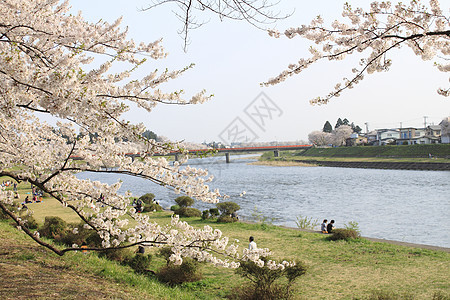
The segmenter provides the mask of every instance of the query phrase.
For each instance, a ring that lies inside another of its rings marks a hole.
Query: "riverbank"
[[[186,218],[187,222],[196,227],[211,226],[220,230],[232,239],[240,240],[241,246],[245,248],[248,236],[253,235],[259,248],[269,247],[272,251],[275,259],[297,259],[305,262],[308,266],[308,272],[295,283],[294,299],[374,299],[374,291],[391,296],[385,299],[397,299],[398,296],[408,294],[410,299],[432,299],[434,294],[444,295],[446,300],[450,295],[447,272],[450,267],[450,256],[448,252],[405,246],[363,239],[348,242],[327,240],[328,235],[297,229],[243,222],[222,224],[211,221],[203,221],[198,218]],[[58,298],[77,299],[115,298],[140,299],[224,299],[234,287],[243,285],[247,282],[232,270],[212,267],[204,264],[201,267],[205,278],[198,282],[177,287],[169,287],[158,282],[154,277],[134,274],[130,268],[108,260],[98,258],[96,254],[69,253],[60,257],[36,244],[21,232],[4,222],[0,222],[0,238],[5,242],[0,244],[0,270],[3,281],[0,285],[0,299]],[[170,222],[170,212],[148,213],[151,219],[163,224]],[[158,260],[154,255],[150,269],[158,268]],[[339,274],[327,278],[327,285],[323,286],[323,274]],[[155,254],[154,249],[148,248],[146,252]]]
[[[277,165],[272,162],[288,162],[318,166],[352,168],[381,169],[427,170],[450,171],[450,144],[435,144],[433,145],[386,146],[348,147],[324,148],[313,148],[305,150],[293,151],[283,151],[279,153],[279,157],[274,157],[273,153],[267,152],[262,155],[259,160],[262,165]]]
[[[248,163],[250,165],[258,165],[269,166],[288,167],[293,166],[310,167],[315,165],[307,162],[293,161],[284,161],[278,160],[276,161],[259,161]]]

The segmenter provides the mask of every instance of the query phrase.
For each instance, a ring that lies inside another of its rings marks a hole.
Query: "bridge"
[[[205,153],[209,151],[213,151],[216,153],[225,153],[226,161],[228,163],[230,163],[230,153],[260,152],[273,151],[275,157],[279,157],[279,151],[284,150],[282,151],[295,150],[308,149],[314,147],[311,143],[310,145],[293,145],[271,146],[247,147],[224,148],[204,149],[195,149],[187,150],[189,154],[201,154]],[[178,156],[182,153],[174,151],[167,154],[161,154],[155,153],[154,156],[164,156],[175,155],[175,161],[178,161]],[[134,160],[136,157],[140,157],[140,154],[129,153],[125,153],[126,156],[130,157]],[[82,160],[82,157],[72,155],[70,158],[76,160]]]
[[[217,153],[225,153],[226,162],[230,164],[230,153],[259,152],[273,151],[275,157],[279,157],[279,151],[297,150],[306,149],[313,147],[311,143],[310,145],[292,145],[272,146],[268,146],[246,147],[224,148],[206,149],[199,149],[187,150],[191,154],[200,154],[208,151],[213,150]],[[181,152],[173,152],[168,155],[175,155],[175,161],[178,161],[178,156]]]

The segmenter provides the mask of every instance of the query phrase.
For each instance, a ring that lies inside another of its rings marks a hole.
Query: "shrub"
[[[263,300],[280,299],[288,299],[292,297],[292,293],[291,289],[292,285],[297,278],[306,273],[306,267],[303,263],[297,262],[295,266],[290,267],[288,266],[283,269],[273,270],[269,269],[266,264],[262,267],[257,266],[254,262],[246,261],[248,262],[242,262],[236,273],[248,279],[252,282],[248,285],[235,289],[231,298],[234,299],[259,299]],[[265,263],[270,259],[268,258],[261,258]],[[281,279],[285,277],[285,281]]]
[[[80,245],[84,242],[90,247],[101,247],[102,240],[101,239],[95,230],[88,228],[84,228],[84,222],[79,224],[69,224],[68,229],[66,232],[55,239],[57,241],[70,246],[74,244]],[[76,227],[76,231],[74,230]]]
[[[182,265],[175,265],[170,261],[170,257],[173,253],[171,247],[167,247],[160,249],[158,255],[162,257],[166,261],[166,265],[159,269],[156,275],[159,280],[166,283],[170,285],[174,285],[179,284],[186,282],[192,282],[200,280],[202,277],[198,262],[190,258],[184,258]]]
[[[181,208],[175,211],[175,213],[181,217],[199,217],[203,214],[198,209],[189,207],[181,207]]]
[[[16,205],[13,205],[5,204],[6,208],[10,211],[16,214],[17,214],[17,209]],[[0,219],[6,220],[10,219],[10,216],[6,214],[3,210],[4,209],[0,209]]]
[[[170,207],[171,212],[172,211],[175,211],[181,208],[180,207],[179,205],[174,205]]]
[[[209,210],[204,210],[202,213],[201,217],[203,221],[204,220],[209,219],[211,216]]]
[[[333,230],[331,236],[328,238],[331,240],[347,240],[356,239],[360,237],[360,235],[356,230],[352,229],[343,229],[339,228]]]
[[[59,238],[66,233],[67,229],[67,224],[64,220],[59,217],[45,217],[44,225],[42,227],[39,231],[40,235],[49,238]]]
[[[191,282],[198,281],[202,279],[202,275],[200,271],[198,262],[190,258],[184,258],[182,265],[174,265],[172,262],[160,268],[156,274],[158,279],[162,282],[166,283],[170,285],[174,285],[181,284],[185,282]]]
[[[180,207],[188,207],[194,204],[195,201],[191,198],[187,196],[180,196],[176,198],[175,201]]]
[[[238,218],[234,218],[229,215],[222,215],[218,217],[217,222],[220,223],[228,223],[237,222],[238,220]]]
[[[143,212],[149,212],[158,211],[162,211],[163,209],[159,204],[153,203],[149,203],[151,204],[145,204],[143,210]]]
[[[155,197],[156,196],[152,193],[148,193],[143,195],[138,199],[140,200],[144,203],[147,204],[151,204],[153,201]]]
[[[218,208],[211,208],[210,207],[209,212],[212,218],[214,218],[218,216],[219,216],[219,212]]]
[[[151,254],[146,255],[142,254],[137,254],[132,257],[125,260],[125,264],[129,265],[136,273],[144,274],[149,272],[148,268],[152,259],[152,258]]]
[[[38,224],[37,222],[31,214],[21,217],[24,222],[25,222],[24,226],[29,229],[36,229],[38,228]]]
[[[109,260],[126,263],[126,262],[131,260],[132,255],[129,249],[127,248],[123,248],[121,249],[116,249],[106,250],[99,253],[99,256],[107,258]]]
[[[223,203],[218,203],[217,206],[218,209],[221,213],[221,215],[230,215],[234,213],[240,209],[240,207],[237,203],[231,202],[221,202]]]
[[[316,219],[312,219],[312,217],[309,218],[305,216],[300,215],[298,216],[297,217],[296,224],[299,229],[310,229],[312,230],[319,225],[319,221]]]

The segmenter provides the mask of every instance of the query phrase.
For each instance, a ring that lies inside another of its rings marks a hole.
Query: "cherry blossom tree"
[[[266,25],[281,19],[287,18],[291,14],[280,15],[272,10],[278,3],[278,1],[260,0],[196,0],[151,0],[151,4],[141,10],[150,10],[162,5],[171,4],[176,4],[177,9],[173,11],[182,24],[182,28],[178,32],[183,39],[185,52],[189,43],[189,32],[200,27],[205,23],[204,19],[198,16],[208,13],[218,16],[221,20],[228,19],[241,21],[245,21],[254,26],[261,29]]]
[[[76,173],[83,172],[124,174],[142,178],[206,202],[215,202],[224,197],[217,190],[211,191],[207,184],[213,179],[205,171],[176,163],[171,164],[164,158],[153,155],[184,151],[177,143],[160,142],[141,136],[145,129],[142,124],[134,124],[122,117],[132,103],[149,112],[158,104],[181,105],[203,103],[211,98],[204,90],[186,99],[182,90],[164,92],[159,85],[179,76],[193,66],[178,70],[153,71],[139,80],[134,77],[134,71],[148,65],[148,60],[167,57],[159,41],[138,44],[127,38],[127,32],[120,28],[120,19],[112,24],[102,21],[90,24],[80,15],[69,14],[69,3],[56,0],[5,0],[0,2],[0,176],[8,176],[18,181],[32,184],[75,212],[86,226],[96,231],[102,239],[102,247],[89,250],[115,249],[143,244],[156,247],[171,246],[174,253],[170,259],[178,264],[187,256],[225,267],[237,267],[242,259],[263,263],[260,257],[271,253],[266,249],[238,253],[238,245],[222,235],[220,231],[207,226],[201,229],[196,229],[174,216],[170,225],[162,226],[150,221],[147,215],[137,213],[129,204],[128,194],[117,193],[122,183],[110,184],[76,178]],[[10,191],[0,188],[0,208],[32,239],[60,255],[78,249],[76,244],[63,250],[41,240],[38,233],[28,230],[23,221],[11,208],[14,199]],[[49,116],[57,120],[55,127],[43,121],[41,116]],[[284,268],[292,263],[272,263],[277,268]],[[137,153],[141,158],[134,160],[125,153]],[[82,161],[74,162],[74,157],[81,157]]]
[[[353,75],[336,84],[333,90],[328,95],[311,99],[310,104],[327,104],[332,98],[340,96],[342,91],[352,88],[362,80],[366,74],[388,71],[392,63],[389,54],[395,49],[403,47],[409,48],[418,56],[425,60],[436,59],[434,64],[439,71],[446,72],[450,71],[449,57],[450,51],[450,16],[443,12],[437,0],[429,0],[429,6],[424,5],[421,0],[412,0],[409,4],[401,3],[393,4],[389,2],[372,2],[369,10],[365,11],[361,8],[354,9],[346,2],[342,14],[349,22],[334,21],[330,28],[326,26],[324,20],[319,16],[313,20],[310,25],[287,29],[283,34],[290,39],[298,36],[310,40],[321,47],[310,47],[312,56],[308,58],[302,58],[296,63],[289,64],[288,68],[275,77],[262,84],[266,86],[277,84],[296,74],[300,73],[316,62],[323,60],[342,60],[349,56],[355,56],[363,52],[363,57],[358,65],[352,69]],[[441,95],[450,96],[450,88],[441,87],[436,91]],[[268,33],[274,37],[281,37],[281,33],[273,30]]]
[[[327,132],[319,131],[312,131],[308,136],[309,141],[314,144],[318,146],[322,146],[332,144],[332,134]]]
[[[346,141],[346,139],[350,137],[353,132],[353,130],[351,127],[351,126],[346,125],[342,125],[332,131],[332,141],[333,145],[338,146],[340,146],[345,145]]]

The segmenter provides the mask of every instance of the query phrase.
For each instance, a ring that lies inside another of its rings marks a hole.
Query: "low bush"
[[[229,215],[233,214],[240,209],[240,207],[237,203],[229,201],[227,202],[222,202],[217,204],[217,207],[218,209],[221,213],[221,215]]]
[[[353,229],[345,229],[339,228],[333,230],[331,236],[329,236],[329,239],[334,241],[339,240],[347,240],[356,239],[360,237],[360,236],[359,232]]]
[[[39,225],[38,224],[37,222],[31,214],[28,214],[20,218],[25,222],[24,226],[29,229],[37,229]]]
[[[174,205],[170,207],[170,210],[175,212],[176,210],[180,209],[180,206],[178,205]]]
[[[73,244],[80,245],[83,243],[90,247],[95,247],[99,248],[102,244],[102,240],[95,230],[88,228],[84,228],[84,222],[79,224],[69,224],[68,229],[66,232],[55,239],[58,242],[60,242],[68,246],[72,246]]]
[[[181,208],[175,211],[175,213],[181,217],[199,217],[203,214],[198,209],[189,207],[181,207]]]
[[[159,280],[170,285],[174,285],[181,284],[185,282],[194,282],[202,279],[202,274],[198,262],[190,258],[183,258],[183,261],[181,265],[175,265],[170,261],[170,257],[173,253],[171,247],[166,247],[159,250],[158,255],[160,256],[166,261],[166,265],[162,267],[157,271],[156,275]]]
[[[10,216],[3,211],[3,209],[0,209],[0,220],[6,220],[10,219]],[[17,207],[14,205],[5,204],[5,207],[10,211],[16,214],[17,214]]]
[[[211,208],[210,207],[209,212],[212,218],[218,217],[219,216],[219,212],[218,208]]]
[[[195,200],[188,196],[180,196],[176,198],[175,201],[180,207],[188,207],[194,204]]]
[[[210,218],[211,216],[209,210],[205,210],[203,211],[201,216],[202,220],[206,220]]]
[[[237,222],[238,220],[238,218],[234,217],[234,218],[229,215],[222,215],[218,217],[217,222],[220,223],[230,223]]]
[[[162,282],[166,283],[173,286],[187,282],[191,282],[198,281],[202,279],[202,275],[199,268],[199,263],[192,259],[188,258],[184,258],[182,265],[174,265],[172,262],[160,268],[156,274],[157,278]]]
[[[158,211],[162,211],[163,209],[159,204],[153,203],[149,203],[151,204],[145,204],[144,207],[143,212],[149,212]]]
[[[65,234],[68,229],[68,225],[67,224],[64,220],[59,217],[54,216],[52,217],[45,217],[45,219],[44,223],[42,227],[39,231],[40,235],[49,238],[60,238]]]
[[[132,255],[131,251],[127,248],[122,248],[124,249],[117,249],[107,250],[100,252],[99,251],[99,256],[107,258],[109,260],[116,261],[121,263],[125,263],[131,260],[132,256]]]
[[[145,274],[149,272],[148,268],[152,259],[152,255],[150,254],[146,255],[138,253],[124,261],[125,264],[130,266],[136,273]]]
[[[153,201],[155,197],[156,196],[152,193],[148,193],[143,195],[138,199],[140,200],[144,203],[147,204],[151,204]]]
[[[253,262],[248,261],[246,262],[242,262],[236,273],[245,278],[249,279],[251,283],[235,289],[230,297],[232,299],[264,300],[281,299],[288,299],[292,298],[292,285],[296,279],[306,273],[306,267],[302,262],[297,262],[295,266],[288,266],[283,269],[272,270],[265,264],[264,268],[258,266]],[[262,259],[266,264],[270,258],[262,258]]]

